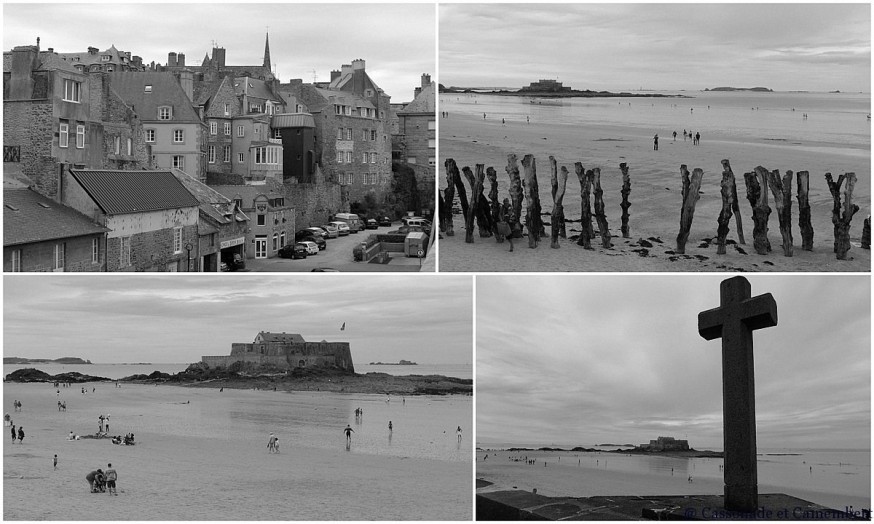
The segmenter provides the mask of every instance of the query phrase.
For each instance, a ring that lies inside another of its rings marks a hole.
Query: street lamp
[[[187,267],[186,272],[190,272],[190,253],[193,248],[194,247],[190,244],[192,243],[187,243],[185,247],[187,251]]]

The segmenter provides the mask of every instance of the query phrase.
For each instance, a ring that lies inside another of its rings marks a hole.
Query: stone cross
[[[754,364],[752,331],[777,325],[777,312],[776,303],[770,293],[751,298],[751,287],[747,279],[739,276],[722,281],[720,288],[720,307],[701,312],[698,317],[699,335],[708,340],[722,337],[724,444],[724,481],[725,509],[740,511],[754,511],[758,505],[757,478]]]

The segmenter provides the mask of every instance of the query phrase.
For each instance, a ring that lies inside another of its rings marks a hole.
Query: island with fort
[[[16,357],[4,357],[3,360],[4,365],[21,365],[47,363],[68,365],[79,364],[85,365],[92,364],[90,360],[86,360],[76,357],[63,357],[56,359],[39,359]]]
[[[723,458],[723,452],[707,450],[697,450],[690,447],[687,440],[676,439],[672,437],[665,437],[661,436],[649,442],[636,446],[629,444],[618,445],[614,444],[601,444],[598,446],[628,448],[632,449],[618,449],[608,450],[578,446],[570,448],[550,447],[531,448],[521,447],[506,448],[506,450],[515,452],[528,451],[607,453],[614,454],[631,454],[660,456],[680,458]],[[490,449],[477,447],[478,451],[490,451]]]
[[[474,94],[482,94],[508,96],[515,96],[545,98],[605,98],[620,97],[624,98],[637,97],[692,98],[687,95],[658,93],[649,91],[627,92],[621,92],[617,93],[608,91],[578,90],[565,86],[559,81],[548,79],[543,79],[518,89],[505,88],[447,87],[439,84],[439,93]]]
[[[473,380],[439,375],[396,376],[383,373],[355,373],[349,342],[306,341],[300,334],[261,332],[250,343],[232,343],[230,355],[202,356],[200,362],[192,363],[182,372],[171,374],[156,371],[148,375],[140,374],[122,378],[118,382],[178,385],[192,387],[248,389],[267,389],[283,391],[316,391],[410,395],[438,395],[457,394],[472,395]],[[55,382],[60,381],[77,383],[115,380],[76,373],[53,375],[31,368],[25,368],[6,375],[4,380],[10,382]]]

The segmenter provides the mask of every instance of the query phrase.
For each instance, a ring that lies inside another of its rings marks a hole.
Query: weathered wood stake
[[[621,219],[621,232],[623,238],[630,238],[629,221],[629,214],[628,210],[631,205],[629,201],[629,197],[631,189],[629,171],[627,163],[620,163],[620,168],[622,175],[621,203],[620,206],[622,210]]]
[[[471,194],[472,200],[465,214],[465,227],[466,231],[465,236],[465,243],[474,243],[473,237],[474,219],[478,204],[475,192],[475,183],[474,176],[469,167],[466,166],[462,168],[462,172],[467,179],[471,189]]]
[[[808,198],[809,186],[809,171],[800,171],[796,173],[797,189],[797,196],[799,211],[799,225],[802,242],[801,249],[809,251],[813,251],[813,245],[814,231],[811,222],[811,212]]]
[[[528,154],[523,157],[522,164],[524,175],[524,181],[523,188],[525,192],[526,208],[526,218],[525,223],[528,230],[528,240],[529,248],[536,248],[539,242],[541,230],[538,186],[536,176],[536,162],[533,155]]]
[[[850,248],[849,233],[851,221],[854,215],[859,209],[858,205],[852,203],[852,195],[856,180],[856,174],[852,172],[839,176],[837,184],[833,180],[830,172],[825,174],[829,189],[832,194],[834,203],[832,216],[835,238],[834,249],[837,260],[848,260],[847,253]],[[841,204],[840,186],[846,181],[843,206]]]
[[[791,209],[792,205],[791,196],[791,191],[792,171],[788,170],[785,176],[781,179],[778,169],[771,172],[768,180],[770,188],[773,194],[778,217],[780,231],[782,239],[782,245],[785,256],[789,257],[793,256],[793,242],[791,228]]]
[[[861,247],[864,249],[870,249],[870,230],[871,214],[863,222],[863,228],[861,240]]]
[[[701,181],[703,177],[703,170],[699,168],[694,168],[690,179],[687,167],[684,163],[680,168],[682,183],[682,201],[680,225],[680,229],[677,238],[677,245],[676,252],[680,254],[685,254],[685,246],[689,236],[694,215],[695,207],[698,200]]]
[[[717,254],[726,254],[726,240],[730,227],[730,222],[732,217],[734,204],[733,199],[734,176],[730,168],[723,170],[722,176],[721,187],[722,207],[718,218],[717,241]]]
[[[563,198],[566,190],[566,184],[568,176],[568,172],[565,166],[562,166],[557,178],[554,194],[554,201],[552,214],[551,239],[551,248],[557,249],[561,247],[558,241],[561,234],[564,224]],[[551,162],[554,162],[554,158],[550,157]]]
[[[456,165],[455,169],[452,171],[453,181],[461,205],[462,213],[466,220],[469,211],[469,207],[466,190],[462,181],[462,178]]]
[[[768,204],[767,188],[768,188],[767,180],[769,176],[769,172],[764,167],[758,166],[755,172],[744,173],[744,175],[747,191],[747,198],[751,205],[753,213],[752,217],[754,225],[753,232],[754,241],[753,245],[756,252],[761,255],[766,255],[770,252],[771,248],[767,235],[768,231],[768,220],[771,210]]]
[[[593,176],[594,214],[599,227],[600,234],[602,239],[602,247],[607,248],[613,247],[610,241],[611,238],[605,213],[605,207],[603,199],[603,190],[600,183],[600,168],[595,168],[592,170]]]
[[[490,211],[489,202],[483,194],[485,179],[484,164],[477,164],[475,176],[476,185],[475,190],[475,197],[478,201],[476,215],[479,232],[481,238],[490,238],[495,231],[495,222],[493,222]]]
[[[456,163],[451,157],[444,162],[446,173],[446,178],[447,186],[445,190],[445,201],[447,212],[445,219],[444,229],[447,236],[454,236],[453,215],[453,208],[455,196],[455,188],[454,173],[457,174],[458,170]]]
[[[550,164],[551,184],[553,201],[555,202],[558,189],[558,173],[556,161],[553,156],[549,157]],[[563,209],[562,212],[562,219],[559,225],[558,234],[560,238],[566,238],[566,230],[563,216]],[[567,177],[566,167],[565,170],[565,181]],[[562,197],[564,192],[562,191]],[[554,224],[553,226],[553,232],[554,230]],[[557,247],[556,245],[551,247]]]
[[[510,179],[510,185],[509,192],[514,218],[514,229],[511,233],[513,238],[522,238],[520,217],[521,217],[523,193],[516,154],[508,154],[508,164],[506,171]]]
[[[578,178],[581,188],[581,206],[582,210],[581,219],[581,233],[577,243],[585,249],[593,249],[591,245],[591,240],[594,236],[592,224],[592,220],[590,200],[591,183],[592,181],[589,175],[592,171],[585,172],[584,168],[580,162],[575,162],[575,172]]]
[[[489,195],[490,205],[489,207],[493,224],[496,224],[501,221],[501,203],[498,196],[498,185],[496,171],[492,166],[486,169],[486,176],[490,183],[490,188]],[[504,237],[498,233],[496,226],[494,230],[497,243],[501,243],[504,241]]]
[[[721,161],[724,172],[727,171],[731,174],[731,185],[732,211],[735,216],[736,225],[738,240],[739,244],[745,245],[745,240],[744,236],[742,219],[740,213],[739,203],[736,186],[736,181],[728,159],[724,159]]]

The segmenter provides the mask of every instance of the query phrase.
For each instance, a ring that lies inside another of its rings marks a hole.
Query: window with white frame
[[[150,85],[148,84],[144,86],[144,93],[151,93],[152,91],[152,85]]]
[[[208,163],[215,163],[216,155],[215,145],[209,145],[208,148]]]
[[[174,130],[173,131],[173,142],[176,143],[184,143],[184,130],[180,129],[176,129]]]
[[[372,153],[371,154],[371,163],[373,164],[377,163],[377,154],[378,153],[374,152]]]
[[[169,106],[163,106],[158,108],[158,120],[168,120],[172,119],[172,108]]]
[[[54,245],[53,262],[53,271],[60,272],[64,272],[65,262],[65,243],[58,243]]]
[[[335,105],[335,114],[340,115],[342,114],[342,106],[340,105]]]
[[[224,135],[229,136],[231,135],[231,123],[229,122],[225,122],[224,125]]]
[[[176,226],[178,227],[174,227],[173,234],[173,244],[174,254],[178,254],[182,252],[183,228],[180,226]]]
[[[116,155],[120,154],[120,137],[116,136],[114,140],[114,145],[115,153]]]
[[[370,133],[370,139],[373,141],[375,141],[377,136],[377,134],[376,130],[371,130]]]
[[[347,128],[346,131],[346,140],[352,140],[352,135],[353,131],[351,128]]]
[[[60,122],[59,127],[59,147],[63,148],[67,148],[69,144],[69,124],[65,122]]]
[[[210,131],[210,135],[217,135],[218,127],[218,123],[215,121],[210,121],[209,126]]]
[[[127,148],[126,146],[127,154],[128,156],[132,155],[132,140],[131,138],[127,138],[126,142]]]
[[[365,152],[364,151],[362,162],[364,163],[368,163],[368,161],[369,153]]]
[[[286,243],[286,234],[284,231],[280,233],[280,247],[285,247]]]
[[[73,102],[77,103],[81,102],[81,83],[74,80],[68,79],[64,79],[64,89],[62,99],[65,101]]]
[[[238,163],[242,164],[245,162],[245,158],[244,153],[240,152],[242,153],[238,153]]]
[[[11,256],[11,261],[12,265],[11,270],[13,272],[22,272],[21,263],[22,252],[19,248],[18,250],[13,250]]]
[[[184,170],[184,156],[180,155],[174,155],[172,158],[172,167],[182,170]]]
[[[337,131],[337,140],[343,140],[344,136],[344,132],[343,128],[338,128]]]
[[[225,103],[224,106],[224,114],[225,116],[229,116],[230,114],[230,105],[229,103]],[[225,134],[229,134],[231,133],[227,133]]]
[[[224,146],[223,153],[223,162],[227,163],[231,162],[231,147],[229,146]]]
[[[434,139],[429,139],[428,142],[428,147],[431,148],[435,148],[436,146],[436,140]]]
[[[155,129],[145,129],[144,132],[145,137],[145,142],[150,143],[154,143],[155,141]]]
[[[101,55],[101,61],[106,62],[110,61],[111,59],[111,55]]]
[[[364,129],[362,129],[362,140],[367,140],[368,136],[368,130]]]
[[[352,107],[350,106],[344,106],[344,109],[345,115],[350,116],[351,116],[352,112]]]
[[[280,139],[282,138],[281,129],[277,128],[273,130],[273,138],[276,139]]]
[[[277,233],[273,233],[272,241],[273,251],[277,251],[278,247],[279,238]]]
[[[100,238],[92,238],[92,263],[94,264],[99,263],[100,259]]]
[[[428,121],[427,129],[430,130],[436,130],[436,121],[431,120],[433,121]]]
[[[347,151],[346,154],[346,163],[350,163],[350,165],[353,161],[353,154],[351,151]]]
[[[241,125],[237,127],[237,137],[244,137],[244,130],[245,130],[244,126]]]
[[[337,151],[337,163],[343,163],[344,159],[344,152],[342,151]]]
[[[412,164],[416,164],[416,160],[417,160],[415,156],[408,156],[407,159],[407,163]]]
[[[429,158],[428,162],[429,166],[435,166],[436,164],[436,162],[435,157],[429,157]]]
[[[76,132],[76,148],[81,149],[85,147],[85,125],[77,125]]]
[[[131,236],[126,236],[124,237],[120,237],[120,245],[119,254],[120,252],[119,265],[121,267],[127,267],[131,265]]]

